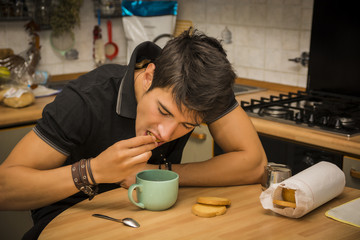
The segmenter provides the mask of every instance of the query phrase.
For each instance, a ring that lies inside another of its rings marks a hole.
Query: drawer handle
[[[203,133],[198,134],[200,133],[194,133],[194,131],[191,135],[191,137],[199,140],[205,140],[206,138],[206,134],[201,134]]]
[[[360,171],[358,171],[353,168],[351,168],[350,171],[350,175],[355,178],[360,179]]]

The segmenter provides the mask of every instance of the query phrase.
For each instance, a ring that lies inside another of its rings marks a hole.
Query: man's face
[[[187,112],[185,106],[183,112],[180,112],[174,100],[170,89],[157,88],[145,93],[138,101],[137,107],[136,128],[136,136],[148,135],[150,134],[155,136],[160,143],[160,144],[174,140],[190,132],[197,124],[193,115]]]

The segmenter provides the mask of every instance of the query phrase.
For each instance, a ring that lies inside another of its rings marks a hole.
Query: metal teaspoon
[[[140,227],[140,224],[138,222],[131,218],[117,219],[104,215],[100,214],[93,214],[92,216],[109,220],[122,223],[127,226],[131,227],[136,228]]]

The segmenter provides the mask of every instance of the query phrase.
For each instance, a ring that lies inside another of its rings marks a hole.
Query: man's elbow
[[[250,172],[251,172],[251,176],[249,178],[250,183],[261,183],[262,178],[264,173],[265,167],[267,164],[267,159],[266,155],[264,151],[260,151],[262,152],[257,154],[259,155],[255,157],[255,160],[253,160],[251,165],[252,165]]]

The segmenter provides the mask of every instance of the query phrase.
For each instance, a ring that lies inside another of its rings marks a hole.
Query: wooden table
[[[352,239],[360,239],[360,228],[333,220],[325,216],[326,211],[341,204],[354,199],[360,197],[360,190],[346,188],[341,195],[316,209],[299,219],[293,219],[278,215],[269,210],[263,209],[259,199],[261,192],[261,185],[247,185],[243,186],[208,188],[180,188],[178,201],[171,209],[164,211],[155,211],[141,210],[130,203],[127,197],[127,190],[121,188],[98,195],[91,201],[86,200],[75,205],[56,217],[42,232],[39,239],[120,239],[245,239]],[[211,218],[202,218],[191,214],[191,208],[198,196],[216,196],[229,198],[232,202],[231,206],[224,215]],[[94,213],[99,213],[118,218],[131,217],[135,219],[141,224],[140,228],[131,228],[118,223],[90,216]]]

